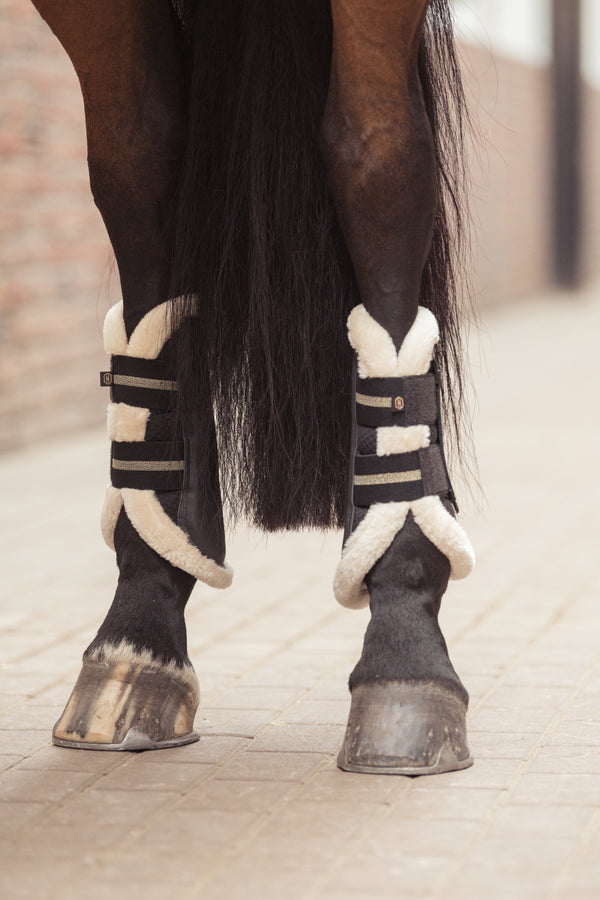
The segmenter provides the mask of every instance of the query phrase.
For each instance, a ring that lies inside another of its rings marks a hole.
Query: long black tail
[[[202,421],[215,406],[222,486],[230,515],[245,515],[264,530],[337,526],[343,521],[349,438],[349,383],[351,356],[344,328],[349,309],[360,302],[351,265],[335,216],[318,147],[318,134],[327,92],[331,51],[331,20],[328,0],[201,0],[187,16],[186,28],[190,44],[190,97],[189,140],[178,203],[173,295],[187,294],[182,311],[195,309],[196,316],[184,319],[180,330],[181,414]],[[420,55],[420,70],[438,158],[440,201],[433,244],[423,281],[421,301],[435,312],[441,327],[441,363],[448,379],[453,375],[459,389],[445,392],[450,418],[458,422],[462,354],[459,335],[456,255],[462,219],[463,156],[462,151],[463,95],[453,42],[448,0],[432,0]],[[203,375],[207,361],[211,373],[210,386]]]

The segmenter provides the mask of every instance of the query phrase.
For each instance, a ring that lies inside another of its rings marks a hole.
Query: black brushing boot
[[[344,548],[334,585],[337,600],[352,609],[370,603],[372,617],[366,632],[362,656],[350,678],[352,701],[345,739],[337,761],[341,768],[354,772],[413,775],[438,773],[467,767],[472,763],[466,739],[466,716],[468,696],[449,659],[446,644],[438,624],[440,602],[450,577],[462,578],[471,570],[474,560],[469,540],[454,518],[452,494],[440,441],[439,392],[432,357],[439,330],[431,312],[421,308],[398,353],[388,333],[360,306],[349,317],[349,337],[358,359],[353,457],[353,480]]]
[[[171,335],[167,303],[150,310],[127,341],[121,303],[110,310],[105,323],[105,348],[112,356],[112,372],[102,373],[103,383],[111,386],[112,396],[107,419],[111,444],[111,485],[108,489],[101,522],[106,542],[117,551],[119,579],[113,604],[94,641],[85,652],[82,669],[66,707],[52,734],[55,745],[85,749],[134,750],[167,748],[198,740],[192,727],[199,700],[198,680],[188,657],[184,611],[196,579],[221,589],[231,584],[232,572],[225,560],[225,543],[216,458],[198,464],[194,435],[177,432],[174,397],[177,386],[166,346]]]

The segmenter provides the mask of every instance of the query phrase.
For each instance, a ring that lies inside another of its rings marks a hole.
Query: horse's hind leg
[[[215,459],[206,464],[204,494],[211,499],[198,511],[194,491],[199,474],[189,468],[194,439],[177,425],[174,408],[177,372],[168,307],[172,237],[171,213],[176,193],[185,132],[186,102],[180,36],[168,0],[104,0],[34,0],[37,7],[67,51],[80,80],[85,105],[90,181],[94,198],[104,220],[116,256],[124,301],[110,310],[105,327],[105,347],[113,356],[113,372],[105,376],[113,391],[109,412],[112,482],[103,513],[105,539],[116,548],[119,576],[114,602],[97,635],[85,653],[82,671],[66,708],[54,730],[54,742],[67,746],[130,749],[172,745],[196,738],[191,728],[198,701],[197,680],[188,659],[184,610],[196,577],[220,587],[231,579],[224,562],[224,543]]]
[[[436,401],[436,375],[430,370],[438,325],[430,312],[418,308],[420,283],[431,240],[436,204],[436,163],[431,131],[416,62],[428,0],[378,0],[365,5],[358,0],[332,0],[334,44],[330,89],[322,131],[324,156],[338,216],[352,259],[363,304],[349,316],[349,335],[358,360],[353,494],[349,504],[346,540],[335,584],[337,598],[345,605],[358,606],[370,600],[372,617],[366,633],[362,656],[351,676],[352,705],[346,738],[338,765],[351,771],[414,774],[441,772],[470,765],[465,729],[467,694],[450,661],[437,618],[450,573],[465,575],[471,564],[470,544],[451,513],[451,494],[440,445],[439,407]]]

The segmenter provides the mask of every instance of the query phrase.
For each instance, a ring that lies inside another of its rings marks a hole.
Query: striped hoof
[[[414,775],[436,774],[465,768],[473,764],[467,743],[466,726],[466,704],[451,691],[439,685],[388,682],[357,685],[353,690],[350,713],[344,741],[336,763],[343,770],[360,773]]]
[[[83,749],[134,751],[171,748],[198,740],[198,735],[192,730],[199,699],[197,679],[191,665],[184,668],[145,661],[104,660],[84,659],[80,674],[64,711],[53,730],[52,741],[57,746]]]

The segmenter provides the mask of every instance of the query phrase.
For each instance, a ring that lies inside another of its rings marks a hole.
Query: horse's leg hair
[[[178,24],[167,0],[32,0],[69,55],[81,85],[85,109],[90,182],[94,200],[104,220],[118,264],[128,335],[147,311],[168,298],[172,246],[172,226],[170,220],[183,147],[185,124],[185,86]]]
[[[321,131],[322,147],[337,214],[353,264],[361,298],[368,311],[386,328],[398,348],[416,316],[422,272],[430,246],[436,202],[436,170],[431,130],[423,100],[417,67],[418,51],[428,0],[370,0],[331,0],[333,23],[333,49],[329,93]]]

